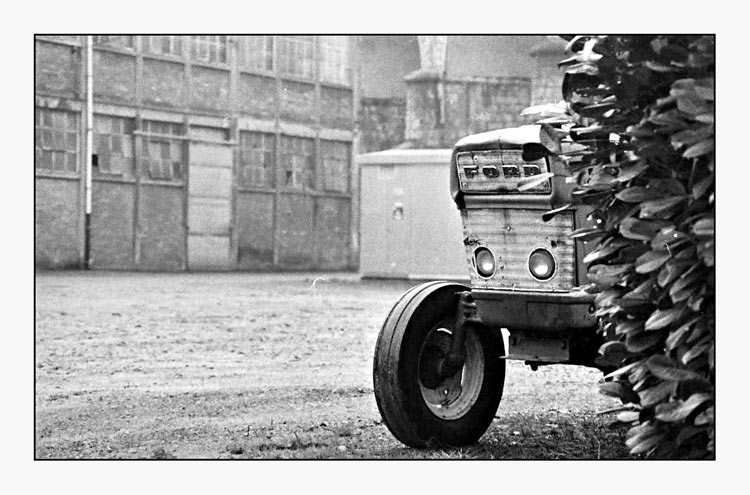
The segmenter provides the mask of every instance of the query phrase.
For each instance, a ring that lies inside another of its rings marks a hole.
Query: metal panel
[[[468,279],[468,274],[462,240],[462,227],[459,213],[450,197],[448,172],[451,150],[390,150],[360,156],[361,172],[361,271],[364,276],[406,277],[421,279]]]
[[[138,250],[137,263],[140,268],[155,270],[181,270],[185,268],[185,232],[183,202],[184,189],[180,187],[175,187],[144,185],[140,191],[139,202],[139,215]]]
[[[229,253],[230,245],[228,236],[192,236],[189,238],[188,249],[189,268],[192,270],[225,270],[231,268],[230,264]]]
[[[190,159],[192,165],[200,164],[215,167],[223,167],[231,169],[233,159],[232,148],[224,145],[220,146],[206,144],[192,143],[190,151]]]
[[[79,217],[79,181],[36,177],[35,182],[35,265],[42,268],[76,268],[80,266]]]
[[[190,143],[190,175],[188,195],[188,268],[192,270],[202,270],[213,269],[222,270],[231,268],[230,238],[232,185],[232,148],[223,144],[211,144],[203,142]],[[220,139],[225,135],[221,129],[197,129],[195,134],[210,138]]]
[[[191,154],[191,163],[189,192],[190,196],[221,198],[227,199],[231,197],[232,185],[232,170],[215,167],[204,167],[196,166],[192,162],[192,152]]]
[[[449,161],[441,163],[414,165],[406,168],[404,183],[409,184],[409,204],[411,217],[409,240],[411,254],[408,271],[411,277],[416,278],[462,279],[469,278],[465,260],[462,231],[463,229],[460,214],[450,196],[449,189]]]
[[[134,265],[133,237],[134,233],[134,184],[130,183],[102,182],[94,181],[92,195],[93,203],[91,216],[90,267],[100,269],[132,269]]]
[[[488,280],[481,278],[472,270],[472,286],[483,288],[507,288],[545,290],[568,290],[575,285],[574,262],[575,250],[574,243],[568,236],[573,229],[573,216],[568,214],[559,214],[547,222],[542,221],[543,210],[486,209],[468,209],[467,216],[466,235],[474,238],[494,252],[498,267],[495,276]],[[540,247],[547,249],[557,261],[557,272],[548,282],[541,282],[534,279],[528,271],[528,257],[533,250]],[[475,246],[466,246],[467,259],[470,260]]]
[[[318,253],[318,269],[345,269],[348,265],[349,243],[350,199],[328,198],[316,198],[315,221],[316,246]]]
[[[273,193],[239,193],[237,204],[238,248],[238,259],[239,267],[245,269],[267,269],[273,267]]]
[[[188,206],[188,223],[190,235],[204,235],[227,236],[230,228],[230,218],[231,212],[229,202],[225,199],[203,198],[191,197]]]
[[[315,202],[313,197],[302,195],[286,194],[279,197],[279,210],[278,241],[277,247],[280,269],[311,269],[315,266],[314,237],[313,227]]]

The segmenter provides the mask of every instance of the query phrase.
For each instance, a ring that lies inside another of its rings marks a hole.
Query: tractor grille
[[[468,209],[463,217],[467,258],[470,267],[471,279],[473,288],[530,290],[547,291],[567,291],[575,286],[575,250],[574,241],[567,236],[574,229],[573,214],[559,214],[547,222],[543,222],[541,217],[545,210],[493,209]],[[555,258],[557,268],[553,278],[543,282],[533,278],[528,269],[528,257],[536,248],[546,248]],[[478,246],[487,246],[495,255],[497,268],[494,276],[488,279],[480,277],[472,267],[473,251]]]

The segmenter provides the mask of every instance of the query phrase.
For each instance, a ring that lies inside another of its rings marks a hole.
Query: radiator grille
[[[467,258],[471,271],[472,286],[476,288],[486,288],[552,291],[567,291],[575,286],[575,250],[574,241],[567,237],[574,227],[573,214],[559,214],[547,222],[543,222],[541,217],[545,210],[481,209],[469,209],[463,217],[466,238],[474,240],[466,246]],[[541,247],[546,248],[555,257],[557,268],[555,275],[549,281],[541,282],[533,278],[528,269],[528,257],[533,250]],[[495,255],[497,267],[495,275],[489,279],[480,278],[472,266],[473,251],[479,245],[488,247]]]

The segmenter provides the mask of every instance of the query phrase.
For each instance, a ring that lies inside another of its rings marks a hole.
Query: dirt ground
[[[35,385],[35,458],[450,458],[585,458],[626,457],[617,434],[610,434],[605,421],[593,413],[618,405],[596,392],[600,372],[578,367],[550,366],[535,372],[517,362],[509,362],[504,397],[492,427],[476,449],[426,452],[406,448],[392,437],[380,420],[372,390],[372,357],[379,328],[393,303],[412,283],[401,281],[361,281],[356,274],[160,274],[95,272],[54,272],[36,274]],[[564,438],[578,443],[575,450],[566,450]]]

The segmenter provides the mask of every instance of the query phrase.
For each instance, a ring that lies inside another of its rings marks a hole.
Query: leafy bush
[[[656,458],[714,458],[715,312],[714,221],[714,36],[638,36],[592,36],[569,38],[570,57],[559,64],[567,68],[563,90],[567,105],[546,108],[542,121],[564,131],[569,144],[559,155],[568,165],[575,186],[573,200],[593,207],[600,226],[576,231],[573,237],[597,242],[594,249],[586,258],[590,285],[585,289],[596,293],[597,314],[607,341],[600,350],[600,364],[618,369],[607,375],[600,388],[603,393],[620,398],[625,404],[616,419],[630,425],[626,442],[631,453]]]

